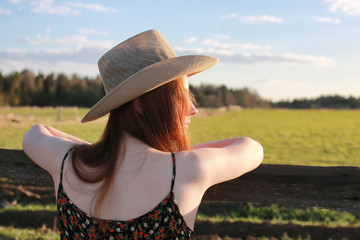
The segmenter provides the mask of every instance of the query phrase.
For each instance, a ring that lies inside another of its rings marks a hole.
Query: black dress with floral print
[[[65,156],[61,168],[60,182],[58,190],[57,207],[59,215],[59,227],[61,239],[108,239],[112,240],[119,239],[194,239],[194,233],[187,225],[175,201],[173,189],[174,185],[176,170],[176,163],[175,154],[172,152],[173,170],[173,175],[170,192],[164,200],[157,205],[154,209],[143,215],[134,219],[125,221],[107,220],[100,219],[94,220],[93,218],[73,204],[64,191],[62,184],[62,176],[64,161],[70,151]]]

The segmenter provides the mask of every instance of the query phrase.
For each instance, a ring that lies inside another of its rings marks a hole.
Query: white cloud
[[[329,5],[330,9],[331,12],[335,12],[338,10],[346,13],[349,15],[360,15],[360,1],[358,0],[324,0],[325,3]]]
[[[187,39],[186,38],[185,43],[191,43],[196,42],[196,38],[195,37],[191,37]]]
[[[67,3],[67,5],[78,8],[84,8],[88,10],[96,11],[101,12],[118,12],[118,10],[114,8],[110,8],[102,6],[103,5],[95,4],[78,3],[74,3],[74,2],[72,3]]]
[[[82,35],[77,35],[73,34],[75,35],[71,35],[63,37],[56,39],[56,42],[60,44],[64,45],[77,46],[75,47],[80,48],[85,45],[88,41],[87,37]]]
[[[39,34],[34,38],[27,37],[23,40],[27,43],[32,44],[40,44],[45,43],[50,41],[50,39],[48,35],[41,35]]]
[[[90,34],[101,35],[105,36],[109,34],[108,33],[103,31],[95,30],[97,29],[87,28],[82,28],[84,29],[79,29],[78,32],[82,34]]]
[[[266,85],[275,85],[279,83],[280,83],[280,81],[274,78],[268,78],[264,79],[259,79],[254,82],[255,84]]]
[[[226,19],[231,20],[236,19],[243,22],[248,23],[257,23],[266,22],[279,23],[283,23],[284,21],[283,19],[278,17],[266,15],[254,16],[238,16],[237,14],[233,13],[229,14],[220,16],[221,19]]]
[[[97,74],[97,69],[96,64],[99,58],[109,49],[114,45],[114,41],[90,41],[86,38],[75,35],[64,37],[54,40],[65,45],[66,48],[60,49],[52,49],[27,51],[18,49],[11,49],[0,51],[0,70],[4,72],[9,72],[15,70],[21,71],[25,68],[29,68],[37,71],[46,72],[50,72],[81,73],[89,75],[89,74],[93,75]],[[77,48],[75,50],[73,45],[74,43]],[[80,44],[76,43],[80,40]]]
[[[84,48],[94,48],[102,50],[105,50],[109,49],[113,46],[114,42],[114,41],[109,40],[105,41],[93,41],[89,40],[86,36],[74,34],[54,39],[50,39],[48,35],[40,35],[40,34],[33,38],[27,37],[24,39],[26,43],[33,44],[38,44],[52,41],[64,46],[65,46],[71,49],[76,49],[74,50],[68,50],[70,51],[80,51]],[[61,50],[42,50],[42,52],[53,53],[63,53],[64,50],[59,49]],[[67,50],[66,50],[67,53],[69,51]]]
[[[256,81],[250,82],[257,86],[266,87],[279,87],[289,89],[287,88],[302,87],[308,87],[309,85],[307,82],[290,79],[286,80],[281,80],[271,77],[267,78],[263,78],[254,80]]]
[[[59,4],[58,5],[54,4],[54,0],[36,0],[31,3],[34,5],[33,12],[38,13],[50,14],[61,15],[77,15],[81,12],[77,9],[83,9],[100,12],[117,12],[118,10],[114,8],[111,8],[105,7],[99,4],[87,4],[85,3],[67,2]]]
[[[33,12],[38,13],[50,14],[53,15],[53,14],[58,15],[70,15],[68,14],[76,15],[80,13],[78,10],[74,10],[67,6],[58,6],[53,4],[54,1],[52,0],[36,0],[38,1],[33,1],[32,3],[35,7],[33,8]]]
[[[0,8],[0,15],[7,15],[11,14],[11,11],[7,9],[4,9]]]
[[[173,49],[182,55],[193,54],[199,54],[212,55],[221,59],[221,62],[244,63],[248,64],[263,63],[278,63],[294,65],[295,64],[306,64],[324,67],[331,67],[336,66],[335,61],[329,58],[323,56],[305,55],[290,53],[275,54],[271,52],[273,48],[270,44],[261,45],[252,43],[231,43],[208,38],[200,42],[201,46],[194,48],[189,48],[177,46]]]
[[[283,54],[273,55],[273,59],[277,59],[280,61],[285,61],[288,63],[293,64],[291,63],[309,64],[317,66],[326,67],[332,67],[336,66],[336,64],[332,59],[325,57],[321,56],[305,55],[294,54],[290,53],[285,53],[287,54]]]
[[[210,39],[205,39],[202,43],[203,45],[221,49],[228,49],[234,52],[237,51],[246,51],[250,50],[252,51],[269,52],[272,48],[272,46],[270,45],[257,45],[252,43],[238,44],[225,43]]]
[[[102,50],[106,50],[111,48],[113,46],[114,42],[109,40],[107,41],[90,41],[86,36],[73,34],[74,35],[71,35],[59,38],[56,39],[56,42],[63,45],[68,46],[75,47],[77,51],[79,51],[84,48],[94,48]]]
[[[248,23],[253,23],[266,22],[281,23],[285,21],[283,19],[278,17],[265,15],[260,15],[262,16],[249,16],[239,17],[238,19],[243,22]]]
[[[85,47],[90,49],[94,48],[93,49],[103,50],[102,51],[111,49],[114,46],[114,42],[110,40],[106,41],[95,41],[87,42]]]
[[[294,65],[297,64],[306,64],[324,67],[332,67],[337,65],[332,59],[325,57],[321,56],[303,55],[288,53],[283,54],[261,53],[252,53],[235,51],[230,48],[189,48],[175,47],[175,50],[180,53],[185,55],[190,54],[203,54],[212,55],[220,58],[221,62],[244,63],[248,64],[263,63],[278,63]]]
[[[21,0],[11,0],[9,1],[13,4],[17,4],[21,2]]]
[[[19,72],[25,69],[30,69],[35,72],[40,72],[44,74],[57,73],[64,73],[70,75],[75,73],[80,74],[85,76],[94,77],[98,74],[98,69],[95,63],[82,63],[70,61],[63,61],[51,62],[28,60],[30,59],[22,60],[11,60],[0,57],[0,62],[1,70],[4,73],[13,71],[17,71]]]
[[[52,30],[52,28],[50,27],[46,27],[45,30],[47,32],[51,32]]]
[[[332,23],[339,24],[341,23],[340,19],[331,18],[323,17],[313,17],[314,20],[319,22],[328,23]]]

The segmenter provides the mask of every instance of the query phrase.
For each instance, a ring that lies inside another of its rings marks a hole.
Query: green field
[[[199,142],[231,137],[238,136],[248,136],[257,140],[263,145],[265,154],[264,163],[288,164],[301,165],[318,165],[322,166],[337,165],[360,166],[360,111],[342,110],[243,110],[229,113],[217,116],[193,119],[191,130],[192,135],[195,142]]]
[[[264,163],[304,165],[335,166],[343,165],[352,166],[360,166],[360,120],[360,111],[352,110],[241,110],[210,116],[204,115],[192,118],[190,129],[192,144],[239,136],[247,136],[257,140],[263,145],[265,154]],[[79,123],[81,118],[88,109],[65,108],[60,112],[62,117],[58,118],[58,109],[52,108],[2,108],[0,112],[0,129],[1,135],[0,148],[21,149],[21,140],[26,130],[36,123],[44,123],[91,142],[97,141],[105,124],[106,118],[97,121],[84,124]]]

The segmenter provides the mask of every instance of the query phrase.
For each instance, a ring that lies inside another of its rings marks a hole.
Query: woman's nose
[[[190,109],[190,116],[196,115],[198,111],[196,107],[194,106],[193,102],[191,102]]]

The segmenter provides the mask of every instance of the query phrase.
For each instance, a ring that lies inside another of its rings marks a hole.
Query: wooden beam
[[[355,212],[360,212],[360,167],[326,167],[306,166],[284,165],[276,165],[262,164],[255,170],[231,181],[213,186],[206,193],[203,200],[220,201],[236,201],[269,204],[275,204],[299,207],[320,207]]]
[[[213,186],[205,193],[203,200],[210,201],[233,201],[248,202],[264,204],[275,204],[299,207],[319,207],[342,210],[353,212],[360,212],[360,167],[326,167],[261,164],[257,169],[238,178],[230,181]],[[22,150],[16,150],[0,149],[0,177],[9,179],[19,183],[33,184],[39,186],[52,186],[53,183],[50,175],[35,164],[26,156]]]

